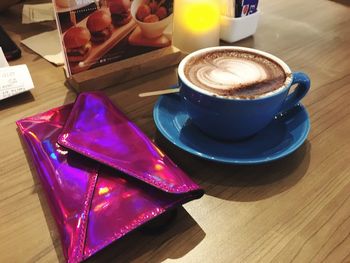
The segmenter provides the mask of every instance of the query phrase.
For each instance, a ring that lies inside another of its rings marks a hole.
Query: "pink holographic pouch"
[[[43,113],[17,121],[19,129],[27,144],[32,157],[60,233],[64,255],[68,262],[79,262],[87,258],[128,233],[164,213],[193,199],[200,198],[203,194],[203,190],[183,172],[159,149],[121,112],[117,109],[107,97],[98,92],[81,93],[74,104],[53,109]]]

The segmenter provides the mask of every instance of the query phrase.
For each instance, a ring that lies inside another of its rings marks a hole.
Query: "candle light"
[[[173,36],[173,45],[185,53],[189,53],[196,50],[207,47],[215,46],[219,46],[220,30],[220,1],[216,0],[174,0]]]

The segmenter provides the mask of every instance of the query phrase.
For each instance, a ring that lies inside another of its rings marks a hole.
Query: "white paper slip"
[[[44,4],[30,4],[32,5],[25,4],[23,5],[22,16],[22,23],[25,24],[34,23],[38,22],[55,20],[53,5],[52,3],[46,3]]]
[[[52,63],[59,66],[64,64],[64,57],[63,53],[61,49],[60,39],[57,30],[53,30],[51,31],[42,33],[28,38],[21,41],[22,43],[47,60]]]
[[[0,48],[0,67],[8,67],[9,65],[3,52],[1,46]]]
[[[28,69],[26,65],[18,65],[16,66],[4,67],[0,68],[0,100],[19,94],[34,88],[33,82]]]

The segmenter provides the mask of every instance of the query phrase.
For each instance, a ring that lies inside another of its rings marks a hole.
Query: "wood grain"
[[[152,116],[152,110],[157,97],[138,98],[139,93],[167,88],[176,82],[176,68],[168,68],[108,89],[106,93],[118,107],[122,110],[182,168],[206,190],[206,195],[199,200],[188,203],[179,212],[178,218],[166,231],[154,235],[138,232],[108,247],[92,258],[88,262],[303,262],[350,262],[350,59],[350,5],[348,1],[303,0],[287,1],[270,0],[261,2],[261,18],[256,35],[235,44],[264,50],[273,53],[287,62],[293,70],[304,71],[310,75],[312,82],[311,91],[303,101],[310,115],[311,129],[308,139],[298,150],[286,158],[269,164],[254,166],[233,166],[204,161],[180,150],[164,139],[156,130]],[[36,88],[30,93],[0,101],[0,262],[64,262],[58,235],[34,168],[18,135],[15,124],[16,120],[75,100],[76,94],[65,86],[65,78],[62,68],[55,67],[22,45],[23,57],[11,64],[27,63]],[[21,39],[55,28],[55,24],[50,22],[27,25],[20,25],[21,4],[0,15],[0,22],[18,44]]]

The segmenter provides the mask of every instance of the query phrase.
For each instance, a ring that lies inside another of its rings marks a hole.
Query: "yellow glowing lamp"
[[[216,0],[174,0],[173,41],[173,45],[183,51],[188,53],[202,48],[219,45],[220,29],[220,1]]]
[[[191,3],[182,11],[184,12],[183,16],[183,26],[194,32],[205,32],[209,30],[215,29],[218,25],[219,17],[219,11],[216,5],[210,2],[194,2],[196,3]]]

